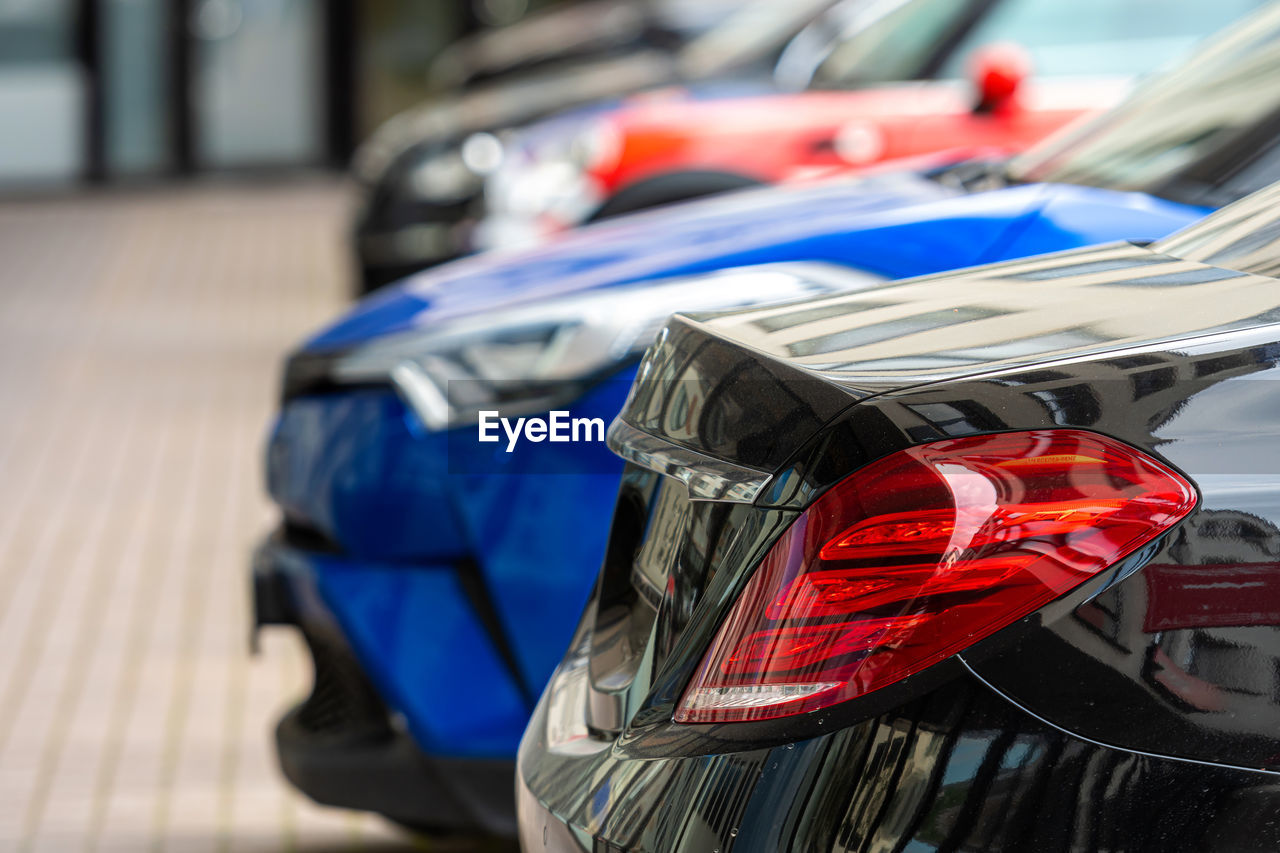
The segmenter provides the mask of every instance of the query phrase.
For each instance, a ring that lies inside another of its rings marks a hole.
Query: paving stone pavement
[[[314,806],[289,790],[279,777],[269,743],[272,720],[307,691],[310,672],[299,641],[282,631],[267,632],[259,659],[247,657],[247,559],[253,542],[273,521],[259,478],[261,448],[274,400],[280,356],[300,336],[341,309],[347,291],[344,234],[349,197],[337,182],[312,181],[283,186],[215,185],[0,203],[0,851],[226,851],[323,853],[420,848],[375,818]]]

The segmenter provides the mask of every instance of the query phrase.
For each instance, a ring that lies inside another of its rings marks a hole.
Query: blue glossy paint
[[[539,693],[570,641],[603,554],[623,462],[601,445],[540,444],[538,454],[509,454],[513,460],[506,474],[450,475],[449,480],[466,540],[471,543],[513,644],[522,674],[535,693]],[[570,408],[571,416],[603,417],[606,425],[621,408],[635,371],[631,366],[610,381],[601,384]],[[536,465],[536,470],[591,471],[600,473],[528,474]],[[555,466],[554,455],[599,457],[591,460],[576,458]],[[451,450],[477,446],[473,440],[456,443]]]
[[[981,262],[1121,239],[1156,239],[1199,218],[1207,211],[1138,194],[1066,185],[1028,185],[966,196],[920,176],[896,174],[867,179],[743,192],[636,215],[570,232],[546,246],[529,251],[480,255],[427,271],[367,301],[308,342],[309,350],[339,348],[375,337],[507,305],[627,283],[739,266],[797,260],[831,261],[893,277],[929,274]]]
[[[295,399],[280,414],[267,449],[267,481],[272,497],[288,516],[305,522],[342,546],[341,555],[313,554],[307,560],[321,595],[384,698],[405,716],[417,741],[436,755],[485,757],[513,755],[531,707],[522,698],[518,682],[503,665],[462,594],[456,571],[466,557],[478,563],[515,656],[521,680],[536,694],[561,655],[590,590],[582,571],[530,571],[539,566],[598,566],[609,525],[598,523],[611,511],[622,463],[603,446],[543,445],[546,450],[576,457],[558,464],[545,453],[534,455],[484,449],[486,459],[466,458],[481,451],[471,435],[454,443],[450,434],[427,432],[391,390],[364,389]],[[573,417],[619,411],[634,370],[630,368],[601,383],[568,410]],[[473,695],[480,687],[490,708],[474,727],[453,697]],[[533,476],[530,469],[546,470],[597,472]],[[565,516],[565,507],[582,507],[581,524]],[[452,473],[485,469],[486,474]]]
[[[423,749],[456,756],[512,754],[527,712],[510,710],[515,681],[500,667],[469,663],[480,625],[451,580],[454,562],[467,557],[478,563],[518,662],[519,674],[536,693],[565,648],[603,553],[620,465],[601,459],[602,474],[533,474],[526,454],[467,460],[456,455],[479,445],[424,431],[390,390],[356,390],[292,401],[280,416],[267,457],[271,494],[287,513],[320,529],[344,548],[344,556],[315,561],[322,594],[344,627],[365,667],[388,701],[406,715]],[[796,260],[829,261],[897,278],[1115,240],[1159,238],[1201,217],[1206,211],[1141,195],[1062,185],[1023,186],[966,196],[918,176],[899,175],[859,181],[766,190],[699,202],[584,229],[538,250],[476,257],[430,271],[362,304],[305,345],[318,352],[547,297],[734,266]],[[573,415],[611,419],[620,406],[626,382],[602,383],[572,406]],[[459,720],[452,711],[487,704],[492,689],[495,703],[482,719]],[[502,473],[458,473],[493,468],[496,459]]]
[[[532,709],[518,689],[474,614],[453,566],[422,564],[411,567],[314,555],[312,564],[321,594],[333,610],[358,657],[376,663],[369,674],[388,703],[402,712],[416,741],[425,750],[437,755],[491,757],[510,755],[518,745],[518,737]]]
[[[421,430],[412,414],[391,389],[374,389],[293,400],[280,414],[269,442],[267,457],[267,483],[270,494],[287,516],[301,520],[361,558],[378,561],[457,560],[469,551],[448,496],[446,436]]]

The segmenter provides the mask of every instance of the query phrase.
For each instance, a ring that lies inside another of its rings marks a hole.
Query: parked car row
[[[1213,4],[1184,0],[1093,0],[1084,8],[1051,0],[751,0],[704,30],[684,28],[685,38],[664,52],[652,49],[556,66],[539,73],[478,88],[398,117],[373,137],[357,155],[356,172],[365,189],[354,237],[364,292],[428,266],[477,250],[521,245],[572,225],[700,196],[836,170],[857,171],[892,158],[948,151],[954,160],[986,147],[1007,154],[1037,141],[1084,112],[1115,104],[1130,79],[1170,61],[1199,38],[1260,4],[1260,0],[1228,0]]]
[[[770,68],[794,35],[805,53],[817,49],[795,35],[817,14],[834,4],[834,0],[727,2],[723,0],[644,0],[557,11],[550,20],[532,20],[460,47],[459,54],[477,59],[459,64],[466,88],[395,117],[369,138],[355,155],[354,172],[363,194],[355,225],[355,248],[364,292],[473,250],[471,232],[483,216],[485,177],[501,165],[505,135],[532,121],[570,109],[601,110],[628,94],[684,83],[751,91],[766,87]],[[572,39],[559,38],[557,46],[569,49],[547,57],[538,30],[577,33]],[[473,64],[493,71],[477,74],[464,70]],[[574,48],[582,37],[595,50]],[[442,68],[460,62],[441,56]],[[508,59],[479,60],[492,52]],[[599,34],[612,30],[612,37],[601,40]]]
[[[488,145],[488,167],[471,173],[468,234],[530,244],[435,266],[368,298],[291,354],[267,454],[267,485],[282,519],[254,556],[255,624],[294,626],[316,662],[313,692],[279,722],[276,747],[287,779],[318,802],[376,812],[420,832],[517,835],[524,850],[1280,850],[1280,474],[1275,377],[1280,338],[1280,3],[846,1],[808,6],[747,3],[717,26],[767,7],[788,20],[763,41],[814,80],[927,81],[909,86],[762,96],[658,93],[517,125],[548,105],[469,133],[457,151]],[[747,179],[700,185],[701,201],[653,191],[644,204],[612,204],[637,188],[696,174]],[[1128,78],[1180,57],[1110,108],[1042,138]],[[978,57],[976,109],[946,81]],[[459,136],[422,134],[399,152],[441,150]],[[1024,81],[1064,89],[1042,113]]]

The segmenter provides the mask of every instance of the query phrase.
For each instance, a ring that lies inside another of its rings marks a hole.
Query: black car
[[[352,169],[362,192],[353,235],[362,293],[470,251],[469,230],[483,213],[482,194],[485,176],[501,161],[503,132],[560,111],[666,85],[734,81],[766,86],[775,62],[793,37],[801,38],[786,68],[776,72],[784,78],[805,73],[805,58],[828,48],[826,28],[842,25],[864,0],[745,0],[648,0],[641,2],[583,4],[585,8],[558,10],[463,43],[439,57],[434,77],[450,84],[471,84],[455,94],[425,103],[388,120],[356,152]]]
[[[526,730],[517,766],[520,833],[525,851],[1017,850],[1280,850],[1280,226],[1280,185],[1273,185],[1154,245],[1114,244],[884,285],[873,290],[739,312],[673,317],[650,350],[608,441],[627,461],[602,571],[573,643]]]

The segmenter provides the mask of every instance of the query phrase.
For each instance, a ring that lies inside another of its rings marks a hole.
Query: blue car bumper
[[[290,625],[302,634],[314,662],[314,682],[311,694],[283,717],[276,729],[277,750],[282,772],[297,788],[322,804],[375,811],[412,828],[441,832],[480,831],[507,837],[514,833],[510,781],[513,765],[509,758],[455,757],[425,753],[403,724],[408,715],[396,715],[369,678],[352,647],[353,638],[341,624],[326,601],[343,587],[330,581],[334,560],[288,543],[288,530],[281,530],[259,546],[253,559],[254,631],[266,625]],[[489,726],[501,729],[503,713],[524,719],[524,703],[516,696],[511,708],[491,707],[491,716],[472,712],[470,726],[460,722],[455,715],[432,715],[440,733]],[[436,636],[454,636],[477,643],[474,626],[462,619],[442,622],[435,629]],[[458,708],[461,704],[440,702],[435,709]]]
[[[621,465],[606,449],[590,472],[549,476],[528,471],[532,458],[485,446],[481,460],[476,442],[422,429],[391,388],[365,388],[294,398],[283,409],[268,446],[268,487],[286,520],[259,548],[253,566],[256,625],[291,625],[302,633],[315,660],[316,683],[311,696],[280,721],[276,742],[285,774],[299,789],[326,804],[377,811],[421,828],[513,833],[510,775],[514,753],[534,702],[569,637],[599,566]],[[605,382],[572,407],[575,415],[613,417],[629,382]]]

